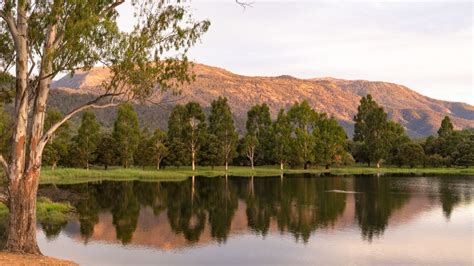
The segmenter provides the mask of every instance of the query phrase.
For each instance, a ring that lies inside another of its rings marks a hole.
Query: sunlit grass
[[[73,206],[68,203],[57,202],[53,202],[47,198],[43,197],[39,197],[37,201],[37,221],[52,224],[59,224],[65,222],[71,218],[74,214],[75,210]],[[3,220],[7,218],[9,214],[9,210],[4,204],[0,203],[0,220]]]
[[[42,170],[41,177],[41,183],[59,183],[63,184],[78,183],[105,180],[148,180],[171,181],[180,181],[192,176],[205,176],[209,177],[222,176],[278,176],[282,174],[294,174],[298,173],[321,174],[343,175],[364,174],[441,174],[474,175],[474,168],[411,168],[385,167],[378,169],[374,167],[368,167],[359,165],[359,166],[324,169],[323,167],[307,169],[286,169],[282,171],[276,166],[262,166],[256,167],[253,171],[250,167],[238,166],[230,166],[227,172],[224,167],[216,167],[213,169],[210,167],[199,167],[194,171],[189,167],[168,167],[159,171],[152,168],[140,169],[142,168],[129,168],[127,169],[116,167],[106,170],[96,168],[88,170],[84,169],[66,168],[59,168],[53,171],[45,166]]]

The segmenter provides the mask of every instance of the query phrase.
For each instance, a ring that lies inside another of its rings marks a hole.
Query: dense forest
[[[212,166],[247,165],[253,167],[259,165],[279,165],[282,169],[286,167],[297,168],[343,166],[351,165],[357,162],[369,165],[385,165],[417,167],[433,167],[470,166],[474,165],[474,133],[473,129],[455,130],[448,116],[444,118],[436,136],[415,140],[410,139],[401,125],[389,120],[386,111],[373,100],[370,94],[361,99],[355,119],[354,138],[349,140],[344,130],[333,117],[317,112],[305,101],[296,103],[287,110],[280,110],[276,119],[272,120],[268,106],[264,104],[255,105],[247,112],[246,133],[239,136],[236,130],[229,105],[226,98],[220,97],[212,102],[210,113],[207,117],[200,105],[194,102],[175,105],[168,120],[168,133],[159,129],[139,128],[137,114],[130,103],[121,105],[112,128],[101,127],[93,112],[83,112],[80,124],[65,123],[54,135],[46,146],[43,155],[43,163],[54,168],[58,166],[88,168],[92,166],[103,166],[106,170],[109,166],[138,167],[155,167],[157,170],[167,166],[178,167],[191,165],[194,170],[197,165]],[[7,154],[7,150],[12,120],[2,107],[0,111],[0,152]],[[62,118],[63,114],[54,109],[48,109],[45,121],[45,130]]]

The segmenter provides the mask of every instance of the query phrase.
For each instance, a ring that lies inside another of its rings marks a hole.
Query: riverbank
[[[189,167],[182,167],[178,169],[171,167],[162,170],[134,168],[125,169],[117,167],[108,170],[98,169],[90,169],[60,168],[53,170],[43,167],[40,182],[44,184],[51,183],[70,184],[106,180],[135,180],[181,181],[192,176],[204,176],[208,177],[223,176],[278,176],[282,174],[303,174],[301,173],[314,174],[345,175],[364,174],[380,174],[437,175],[445,174],[468,175],[474,175],[474,168],[408,168],[388,167],[380,168],[360,166],[335,168],[326,169],[322,168],[300,169],[286,169],[282,171],[277,167],[269,166],[264,166],[256,167],[253,171],[250,167],[234,166],[231,166],[227,172],[223,167],[216,167],[212,170],[211,167],[199,167],[194,171]]]
[[[63,260],[45,256],[16,254],[4,252],[0,252],[0,265],[22,266],[27,265],[39,265],[44,266],[48,265],[61,266],[75,266],[80,264],[75,263],[71,261]]]

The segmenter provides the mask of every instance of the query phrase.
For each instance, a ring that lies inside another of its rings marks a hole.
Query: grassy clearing
[[[85,169],[60,168],[53,171],[47,168],[42,168],[41,183],[57,183],[66,184],[108,180],[142,180],[177,181],[181,181],[191,176],[204,176],[211,177],[228,175],[229,176],[278,176],[282,174],[294,174],[301,173],[342,175],[365,174],[416,174],[420,175],[425,174],[441,174],[474,175],[474,168],[409,168],[387,167],[378,169],[374,167],[357,166],[353,167],[332,168],[328,170],[323,168],[299,169],[286,169],[282,172],[278,167],[272,166],[264,166],[256,167],[253,171],[250,167],[231,166],[227,172],[223,167],[217,167],[213,169],[209,167],[199,167],[193,172],[190,167],[182,167],[178,169],[169,167],[162,170],[131,168],[127,169],[119,168],[113,168],[108,170],[96,169],[85,170]]]

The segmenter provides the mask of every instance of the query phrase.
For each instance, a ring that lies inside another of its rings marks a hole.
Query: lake
[[[40,192],[56,200],[69,199],[78,211],[77,219],[58,225],[38,224],[38,239],[40,247],[45,255],[68,259],[85,265],[265,265],[418,264],[473,265],[474,209],[473,199],[474,178],[458,176],[438,177],[403,176],[367,176],[321,177],[310,175],[289,175],[282,177],[226,177],[215,178],[197,177],[181,182],[106,182],[71,185],[41,185]]]

